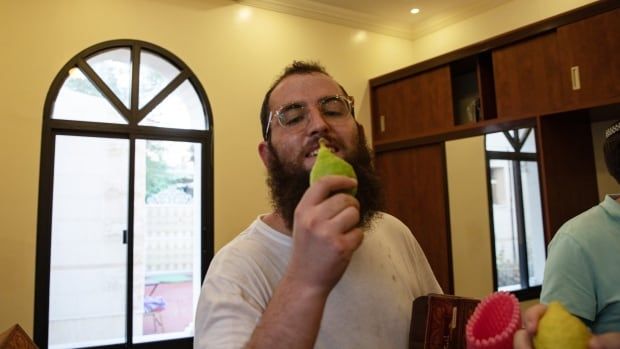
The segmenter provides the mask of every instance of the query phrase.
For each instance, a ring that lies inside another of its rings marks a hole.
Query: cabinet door
[[[558,28],[557,32],[559,46],[561,54],[561,73],[568,82],[566,87],[570,94],[571,106],[578,108],[595,106],[617,102],[620,98],[620,9],[617,9]],[[579,86],[575,85],[577,78],[578,74]],[[571,68],[579,70],[573,72]]]
[[[548,113],[565,108],[567,91],[563,88],[563,84],[559,68],[558,48],[555,31],[495,50],[492,55],[498,118],[516,118],[533,116]]]
[[[387,212],[402,220],[411,230],[424,251],[436,277],[444,292],[453,293],[452,263],[449,233],[448,199],[444,143],[399,150],[383,152],[376,155],[375,164],[383,185]]]
[[[375,143],[385,143],[390,141],[406,139],[440,130],[447,130],[453,126],[452,107],[452,99],[449,68],[445,66],[401,80],[374,88],[372,93],[373,109],[373,139]]]
[[[585,211],[598,203],[597,175],[589,116],[588,111],[577,111],[563,114],[559,117],[538,118],[538,142],[541,162],[540,166],[542,175],[542,189],[547,243],[551,240],[561,225],[571,218]]]

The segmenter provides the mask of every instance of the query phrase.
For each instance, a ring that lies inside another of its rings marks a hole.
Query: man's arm
[[[264,348],[312,348],[317,337],[327,297],[346,269],[354,251],[359,247],[363,238],[362,230],[356,227],[359,221],[359,203],[354,197],[347,194],[331,194],[357,185],[355,180],[340,176],[327,176],[316,182],[305,193],[295,211],[295,220],[293,230],[293,250],[289,266],[253,333],[247,348],[257,349]]]

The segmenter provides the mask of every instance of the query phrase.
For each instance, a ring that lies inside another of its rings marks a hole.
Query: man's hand
[[[523,317],[524,328],[516,332],[514,339],[514,349],[533,349],[532,340],[537,331],[539,321],[546,310],[546,306],[542,304],[537,304],[527,309]],[[620,349],[620,332],[612,332],[593,336],[588,343],[588,349]]]
[[[363,232],[357,226],[360,220],[359,203],[356,198],[341,191],[353,188],[357,184],[355,180],[341,176],[327,176],[322,178],[309,187],[296,208],[293,231],[293,251],[286,277],[316,290],[329,293],[339,280],[346,269],[354,251],[359,247],[363,239]]]
[[[517,331],[514,337],[514,349],[532,349],[533,347],[532,340],[535,335],[537,331],[539,319],[541,318],[546,310],[546,306],[542,304],[537,304],[527,309],[523,317],[523,322],[524,328]]]
[[[589,343],[589,349],[620,349],[620,332],[609,332],[601,335],[593,336]]]
[[[274,349],[285,348],[310,349],[314,347],[326,301],[331,291],[340,279],[347,267],[355,250],[359,247],[363,239],[363,232],[357,227],[360,218],[359,203],[352,195],[337,192],[352,188],[357,184],[356,180],[341,176],[326,176],[311,185],[302,198],[295,211],[293,234],[293,250],[288,268],[269,303],[246,348],[265,348]]]

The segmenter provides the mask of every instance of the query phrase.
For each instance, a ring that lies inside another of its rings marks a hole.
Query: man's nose
[[[329,127],[329,125],[323,116],[322,112],[316,107],[311,107],[308,111],[308,122],[307,129],[308,133],[312,135],[312,134],[319,133],[326,131]]]

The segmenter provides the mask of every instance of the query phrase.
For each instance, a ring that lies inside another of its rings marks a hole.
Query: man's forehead
[[[329,95],[341,94],[342,92],[338,84],[333,78],[321,73],[311,73],[307,74],[296,74],[289,76],[284,79],[276,86],[272,92],[270,100],[270,105],[276,105],[279,103],[285,103],[291,101],[308,99],[313,100]]]

